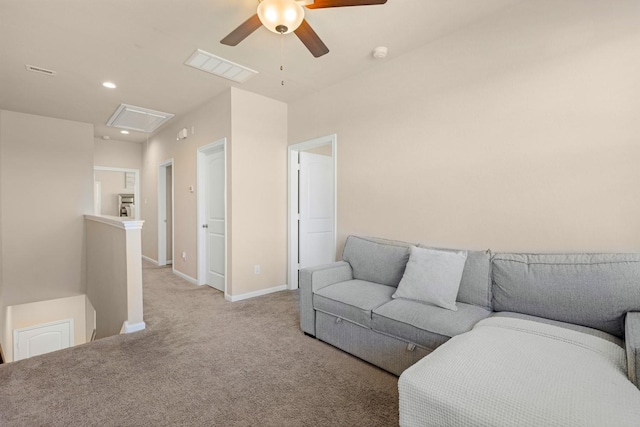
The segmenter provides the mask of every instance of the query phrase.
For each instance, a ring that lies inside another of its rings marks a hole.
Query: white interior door
[[[157,182],[158,188],[157,199],[158,217],[158,249],[157,260],[158,266],[166,266],[172,258],[173,252],[172,248],[173,242],[173,224],[168,222],[173,220],[173,182],[172,178],[173,172],[173,159],[171,159],[159,164],[158,169],[158,178]]]
[[[67,348],[73,345],[73,319],[67,319],[67,320],[18,329],[14,329],[14,361],[31,357],[62,349]]]
[[[335,262],[334,217],[334,204],[333,159],[328,156],[304,152],[300,152],[299,197],[299,263],[301,268]]]
[[[166,231],[165,235],[166,247],[166,255],[165,259],[167,264],[173,264],[173,182],[172,164],[166,167],[166,207],[165,211],[166,213],[165,217]]]
[[[224,292],[225,279],[225,165],[224,152],[220,146],[220,150],[205,155],[205,177],[206,181],[205,190],[205,215],[206,221],[203,225],[206,229],[206,284]]]

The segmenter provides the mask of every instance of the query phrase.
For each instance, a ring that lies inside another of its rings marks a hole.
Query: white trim
[[[156,265],[158,265],[158,261],[144,255],[142,255],[142,259],[143,259]]]
[[[284,285],[282,285],[257,291],[247,293],[238,295],[229,295],[225,292],[225,300],[232,302],[235,302],[252,298],[269,294],[286,290],[289,288],[285,283]]]
[[[198,283],[196,279],[183,273],[179,271],[174,268],[173,271],[174,274],[183,279],[195,285],[198,285]]]
[[[128,321],[124,321],[121,329],[120,334],[126,334],[139,331],[146,329],[146,325],[145,322],[140,322],[131,324],[130,325]]]
[[[141,216],[141,207],[142,205],[140,197],[140,173],[139,169],[120,168],[114,167],[94,166],[94,171],[122,172],[127,173],[135,173],[134,198],[134,211],[135,215],[134,216],[136,220],[140,220]],[[99,211],[94,213],[97,215],[100,215]],[[95,181],[95,173],[94,175],[94,183]]]
[[[203,168],[204,156],[221,146],[222,148],[224,160],[224,199],[225,221],[225,259],[224,292],[226,296],[228,284],[227,280],[228,272],[228,243],[229,239],[228,214],[228,200],[227,175],[228,171],[227,158],[227,139],[223,138],[214,142],[198,148],[197,153],[197,222],[196,226],[197,244],[197,285],[206,285],[207,270],[206,251],[206,233],[201,226],[206,221],[205,202],[205,188],[203,172]]]
[[[131,230],[142,229],[144,222],[143,220],[134,220],[126,219],[126,217],[121,217],[101,215],[89,215],[84,215],[85,219],[91,221],[98,222],[118,228],[126,230]]]
[[[337,134],[332,134],[288,146],[288,251],[287,286],[290,291],[298,288],[298,261],[296,256],[298,253],[298,228],[296,223],[298,215],[297,211],[298,205],[298,184],[297,173],[298,169],[297,156],[299,152],[325,145],[331,144],[332,150],[334,190],[334,249],[337,245],[337,140]],[[296,179],[292,179],[295,175]]]
[[[166,201],[167,186],[166,185],[167,167],[172,166],[171,192],[172,196],[171,204],[172,234],[172,255],[174,250],[174,198],[174,180],[175,174],[174,159],[171,158],[158,164],[157,175],[157,190],[158,188],[157,198],[158,245],[158,265],[161,266],[167,265],[167,240],[166,231],[167,223],[165,222],[167,214]]]

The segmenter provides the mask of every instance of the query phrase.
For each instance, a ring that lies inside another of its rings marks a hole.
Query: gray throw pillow
[[[422,248],[411,246],[410,251],[410,256],[403,276],[396,291],[391,297],[396,298],[403,298],[432,304],[450,310],[457,311],[456,300],[467,256],[467,251],[446,251]]]

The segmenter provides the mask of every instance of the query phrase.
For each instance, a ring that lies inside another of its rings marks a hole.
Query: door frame
[[[214,142],[198,148],[197,153],[197,231],[197,285],[206,285],[207,268],[206,249],[206,229],[202,228],[202,224],[206,221],[206,202],[205,204],[206,189],[205,156],[222,147],[224,162],[224,202],[225,222],[224,267],[225,265],[224,284],[224,291],[225,297],[227,296],[228,282],[228,242],[229,238],[228,233],[228,212],[227,163],[227,139],[223,138]]]
[[[166,218],[167,208],[166,194],[167,190],[166,182],[167,174],[167,167],[172,166],[171,192],[172,196],[171,205],[171,218],[172,222],[171,227],[172,236],[171,245],[171,251],[173,255],[172,270],[175,270],[175,247],[174,210],[175,193],[174,192],[175,174],[174,159],[172,158],[159,163],[157,176],[158,178],[157,184],[158,189],[157,200],[158,244],[158,249],[157,260],[158,266],[163,266],[167,265],[167,239],[166,232],[167,224],[161,219]]]
[[[134,219],[138,221],[141,217],[140,189],[140,179],[139,181],[140,169],[120,168],[114,167],[94,166],[94,190],[95,188],[95,172],[98,171],[119,172],[130,173],[134,173],[135,178],[134,189],[134,199],[135,211]],[[102,214],[98,212],[94,212],[97,216]],[[94,209],[95,207],[95,193],[94,195]]]
[[[333,165],[334,199],[334,249],[337,244],[337,134],[330,134],[332,135],[323,136],[288,146],[288,251],[287,288],[293,290],[298,288],[298,253],[299,249],[298,216],[298,201],[299,177],[298,172],[299,168],[298,157],[299,152],[326,145],[331,145]]]

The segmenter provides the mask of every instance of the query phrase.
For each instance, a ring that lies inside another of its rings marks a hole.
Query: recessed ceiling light
[[[113,83],[107,81],[102,83],[103,86],[110,89],[115,89],[116,87],[117,86]]]
[[[106,140],[110,140],[110,136],[106,135],[105,135],[101,137],[103,138],[101,139]]]
[[[120,132],[121,134],[125,134],[126,135],[130,133],[129,131],[125,130],[121,130]]]

